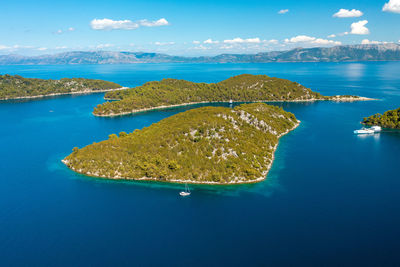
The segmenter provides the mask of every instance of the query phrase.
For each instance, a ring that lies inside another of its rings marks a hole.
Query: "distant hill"
[[[144,63],[255,63],[278,62],[338,62],[361,61],[400,61],[400,44],[389,43],[385,44],[353,45],[329,47],[307,48],[298,48],[286,51],[280,51],[266,52],[254,54],[223,54],[215,56],[189,57],[178,56],[156,53],[132,52],[91,51],[78,51],[61,53],[50,55],[35,56],[31,57],[18,55],[0,55],[0,65],[33,65],[56,64],[121,64]]]

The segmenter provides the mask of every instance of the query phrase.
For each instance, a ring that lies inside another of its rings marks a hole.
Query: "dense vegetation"
[[[363,123],[367,125],[378,125],[382,127],[387,128],[400,129],[400,108],[396,109],[387,111],[383,114],[379,114],[379,113],[363,119]]]
[[[120,100],[118,101],[107,102],[97,106],[94,110],[94,114],[100,116],[108,116],[131,113],[135,112],[142,109],[150,109],[155,107],[177,105],[186,103],[205,102],[216,102],[237,101],[242,102],[267,101],[278,101],[299,100],[322,99],[327,98],[295,82],[284,79],[275,78],[264,75],[255,75],[246,74],[235,76],[218,83],[196,83],[184,80],[166,79],[159,81],[148,82],[141,86],[122,91],[110,92],[105,95],[105,99]]]
[[[75,93],[82,92],[86,93],[99,91],[103,90],[120,88],[121,86],[115,83],[101,80],[86,79],[80,78],[65,78],[58,80],[48,80],[32,78],[25,78],[18,75],[13,76],[5,74],[7,75],[0,75],[0,99],[7,99],[28,97],[47,96],[45,95]]]
[[[92,144],[80,149],[74,148],[72,153],[63,160],[65,164],[77,172],[96,177],[105,177],[117,179],[137,179],[178,182],[205,183],[209,182],[222,184],[255,182],[264,179],[272,162],[274,152],[280,136],[295,127],[299,123],[294,115],[280,108],[262,103],[240,105],[233,109],[222,107],[204,107],[191,110],[172,116],[141,130],[136,130],[129,134],[122,132],[118,136],[114,134],[110,135],[108,140]]]

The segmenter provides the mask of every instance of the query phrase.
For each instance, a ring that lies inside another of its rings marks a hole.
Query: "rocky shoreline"
[[[94,90],[86,90],[73,92],[61,93],[56,93],[44,95],[30,96],[15,97],[5,98],[0,99],[0,101],[15,100],[33,99],[51,97],[55,96],[70,95],[80,95],[87,94],[102,93],[106,92],[124,90],[129,88],[127,87],[121,87],[119,88],[110,89]]]

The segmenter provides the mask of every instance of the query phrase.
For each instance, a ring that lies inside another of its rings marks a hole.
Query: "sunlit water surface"
[[[274,103],[295,114],[302,123],[297,129],[282,138],[275,155],[275,161],[266,181],[252,185],[228,186],[192,186],[192,196],[185,198],[179,197],[180,185],[142,182],[122,182],[90,178],[76,174],[59,162],[76,146],[80,147],[106,139],[110,133],[131,132],[193,107],[183,107],[115,118],[98,118],[90,115],[94,106],[103,102],[103,94],[50,98],[38,101],[0,101],[0,265],[66,265],[70,266],[105,265],[293,265],[400,265],[400,213],[400,133],[396,131],[385,131],[377,135],[355,136],[353,130],[361,127],[359,123],[362,118],[378,112],[400,107],[400,63],[390,62],[373,63],[186,64],[88,65],[54,66],[0,66],[0,73],[17,74],[27,77],[47,78],[80,77],[109,80],[125,86],[136,86],[145,82],[169,77],[201,82],[216,82],[241,73],[264,74],[293,80],[325,95],[352,94],[375,98],[380,100],[349,103],[318,102],[314,103]]]

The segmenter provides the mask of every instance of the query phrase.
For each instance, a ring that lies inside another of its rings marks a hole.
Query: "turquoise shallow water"
[[[320,102],[312,103],[275,103],[294,113],[302,122],[298,128],[281,139],[273,166],[266,181],[257,184],[226,187],[193,186],[191,197],[183,199],[177,195],[182,186],[157,183],[120,182],[83,177],[69,170],[60,161],[75,146],[82,146],[105,139],[109,134],[142,128],[167,117],[193,107],[184,107],[116,118],[96,118],[91,115],[92,107],[103,101],[103,94],[53,98],[37,101],[16,101],[0,102],[0,265],[223,265],[399,265],[400,209],[400,132],[386,131],[374,136],[356,137],[352,133],[363,116],[400,107],[400,63],[392,62],[370,63],[196,64],[81,65],[71,66],[0,66],[0,72],[42,78],[81,77],[106,79],[128,87],[167,77],[187,79],[192,81],[215,82],[240,73],[264,74],[294,80],[326,95],[355,94],[380,99],[376,101],[345,103]]]

